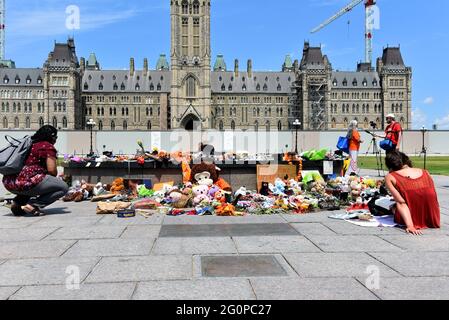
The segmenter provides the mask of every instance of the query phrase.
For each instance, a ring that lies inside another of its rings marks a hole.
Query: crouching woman
[[[387,186],[397,203],[395,218],[396,223],[406,226],[406,232],[415,235],[423,235],[421,230],[431,228],[440,228],[440,209],[437,195],[433,180],[428,172],[420,169],[414,168],[408,156],[398,151],[394,151],[386,155],[386,164],[391,173],[386,177],[386,182]]]
[[[57,153],[54,145],[57,140],[57,129],[51,126],[44,126],[32,136],[32,147],[29,155],[21,172],[17,175],[4,176],[3,183],[6,189],[17,196],[13,201],[11,209],[12,213],[17,216],[28,214],[36,216],[42,215],[41,210],[50,205],[65,195],[68,191],[68,187],[66,183],[57,177]]]

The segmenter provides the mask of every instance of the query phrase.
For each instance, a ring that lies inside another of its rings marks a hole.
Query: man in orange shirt
[[[360,148],[361,143],[363,143],[363,141],[361,141],[361,136],[357,128],[358,124],[356,120],[353,120],[350,124],[347,137],[349,140],[349,152],[351,161],[348,169],[346,173],[346,176],[352,176],[350,175],[355,174],[357,175],[359,171],[357,162],[358,160],[358,155]]]

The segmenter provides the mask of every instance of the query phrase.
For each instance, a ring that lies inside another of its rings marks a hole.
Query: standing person
[[[358,123],[356,120],[352,120],[349,126],[347,137],[349,141],[349,146],[350,164],[345,176],[350,176],[353,174],[358,174],[359,171],[358,166],[358,155],[360,148],[361,142],[362,144],[360,132],[358,130]]]
[[[389,114],[386,116],[386,120],[388,125],[386,128],[385,133],[385,139],[390,140],[392,141],[393,147],[391,151],[392,151],[399,150],[401,137],[403,129],[402,128],[399,122],[396,122],[395,118],[396,119],[394,114]]]
[[[408,156],[398,151],[392,151],[386,155],[386,164],[391,173],[386,177],[386,185],[393,196],[397,204],[395,216],[395,222],[406,226],[406,232],[415,235],[422,235],[422,229],[433,228],[440,228],[440,209],[438,199],[433,180],[428,172],[424,170],[414,168],[412,163]]]
[[[16,175],[11,175],[3,177],[3,183],[6,189],[17,196],[14,200],[11,209],[12,213],[17,216],[28,214],[38,216],[42,215],[41,210],[63,197],[68,192],[68,188],[67,184],[57,177],[57,153],[54,145],[57,140],[57,129],[47,125],[39,129],[32,137],[32,145],[30,153],[21,172]]]

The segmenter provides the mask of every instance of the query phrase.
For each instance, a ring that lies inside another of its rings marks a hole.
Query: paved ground
[[[380,229],[362,228],[328,218],[329,213],[319,213],[302,216],[273,216],[230,218],[208,217],[177,217],[155,216],[148,218],[118,219],[113,216],[95,216],[95,205],[89,203],[75,204],[57,203],[47,210],[48,216],[36,218],[13,218],[5,208],[0,208],[0,299],[256,299],[449,299],[449,187],[449,178],[437,177],[436,182],[441,202],[443,229],[434,231],[427,231],[425,236],[418,238],[411,237],[396,229]],[[78,290],[76,284],[78,278],[81,283]]]

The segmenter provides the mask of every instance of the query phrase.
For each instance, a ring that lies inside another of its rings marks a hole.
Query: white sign
[[[331,161],[323,161],[323,174],[326,175],[332,175],[334,173],[333,162]]]

